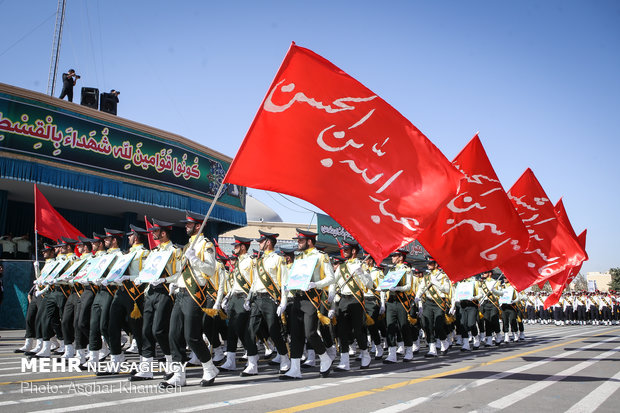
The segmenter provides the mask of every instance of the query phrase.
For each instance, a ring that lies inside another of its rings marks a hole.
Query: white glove
[[[184,255],[190,262],[194,260],[198,259],[195,252],[192,248],[189,248],[185,253]]]
[[[380,307],[379,312],[380,315],[384,314],[386,310],[385,303],[382,303]]]
[[[282,305],[282,304],[278,306],[276,312],[277,316],[280,317],[285,311],[286,305]]]
[[[94,281],[95,286],[96,285],[100,285],[102,284],[102,280],[100,279],[98,279]]]
[[[35,293],[35,296],[38,297],[42,294],[42,291],[41,290],[37,290]]]
[[[328,303],[332,303],[334,300],[336,293],[335,295],[335,291],[330,291],[328,295]]]
[[[98,285],[108,286],[106,285],[108,285],[108,281],[105,279],[101,280],[97,280]]]
[[[221,308],[221,303],[218,301],[216,301],[213,307],[214,310],[219,311]]]
[[[165,282],[165,278],[162,277],[150,282],[151,285],[156,286]]]
[[[227,310],[228,308],[228,296],[227,296],[223,298],[222,302],[221,307]]]
[[[174,283],[170,283],[169,286],[169,295],[171,296],[175,294],[177,289],[177,285]]]
[[[328,316],[331,320],[332,319],[334,318],[336,314],[335,310],[330,309],[328,312]]]
[[[251,307],[250,302],[246,300],[247,301],[244,301],[243,307],[245,311],[250,311]]]
[[[450,315],[454,315],[456,311],[456,309],[454,306],[449,309],[449,313]]]
[[[308,290],[310,289],[314,289],[316,287],[316,283],[311,281],[308,285]]]
[[[394,286],[392,287],[391,288],[390,286],[389,291],[394,291],[392,292],[396,291],[396,288],[398,287]]]

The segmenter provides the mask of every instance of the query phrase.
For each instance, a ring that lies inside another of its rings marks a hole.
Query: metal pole
[[[59,0],[57,10],[57,14],[54,32],[54,37],[53,41],[49,75],[48,76],[48,81],[47,92],[52,96],[54,95],[55,85],[55,81],[58,69],[58,61],[60,50],[66,6],[66,0]]]

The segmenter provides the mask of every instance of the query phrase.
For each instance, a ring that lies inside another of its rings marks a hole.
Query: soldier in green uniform
[[[366,314],[364,304],[364,295],[367,290],[373,287],[372,280],[369,273],[362,267],[362,261],[357,258],[360,248],[356,242],[344,241],[342,248],[343,262],[338,265],[335,274],[335,283],[330,286],[329,300],[332,304],[330,312],[330,318],[336,317],[337,321],[340,352],[340,363],[336,366],[335,371],[350,371],[349,345],[355,338],[361,352],[361,368],[365,369],[369,367],[371,360],[368,350],[368,341],[365,327],[366,323]]]
[[[335,282],[333,268],[327,254],[315,248],[317,233],[297,229],[298,250],[302,253],[296,256],[295,261],[307,259],[316,261],[307,291],[295,291],[290,317],[291,355],[291,368],[279,378],[285,380],[298,379],[302,377],[300,365],[304,345],[306,339],[320,359],[320,377],[327,377],[331,370],[332,358],[327,354],[325,345],[318,332],[318,312],[320,304],[322,290]]]
[[[250,314],[250,303],[248,299],[251,287],[254,280],[254,263],[248,251],[252,239],[249,238],[234,236],[234,254],[237,258],[237,263],[230,279],[230,289],[225,300],[226,304],[225,306],[228,317],[228,323],[226,361],[220,368],[226,371],[234,371],[236,368],[236,359],[237,341],[240,339],[246,351],[256,346],[256,343],[250,343],[250,335],[248,329],[248,325]],[[257,374],[242,372],[242,376]],[[247,371],[253,371],[252,367]]]
[[[275,253],[274,249],[279,234],[266,232],[259,230],[260,237],[258,241],[262,254],[255,262],[255,277],[251,289],[251,303],[250,316],[248,328],[249,332],[248,349],[248,367],[242,372],[246,375],[254,375],[258,373],[258,349],[256,345],[257,336],[262,322],[266,324],[269,335],[277,350],[280,363],[280,372],[285,373],[290,367],[290,361],[288,355],[288,350],[284,341],[280,317],[287,305],[287,299],[286,292],[283,287],[287,277],[287,269],[284,259]]]
[[[385,308],[387,331],[388,355],[383,361],[384,364],[392,364],[397,362],[397,338],[400,332],[402,336],[405,348],[405,353],[402,361],[407,362],[413,360],[413,339],[412,328],[409,322],[408,317],[411,305],[411,301],[410,293],[413,283],[413,275],[411,269],[406,265],[405,260],[408,253],[407,249],[399,249],[390,255],[394,266],[392,271],[404,271],[404,274],[396,286],[391,287],[387,295],[386,303],[381,306]]]
[[[169,251],[173,252],[159,279],[146,285],[143,313],[142,343],[139,372],[130,377],[128,381],[140,381],[153,379],[153,372],[150,367],[155,355],[156,346],[158,343],[165,357],[167,367],[164,378],[168,381],[173,375],[171,369],[172,358],[169,339],[170,317],[173,306],[173,300],[169,293],[165,280],[176,274],[182,255],[181,249],[175,247],[170,239],[173,223],[152,219],[153,223],[150,229],[154,240],[160,244],[152,251]]]
[[[104,281],[103,286],[113,285],[117,288],[110,304],[109,315],[109,325],[108,332],[111,361],[110,369],[98,372],[97,375],[118,374],[120,367],[120,362],[124,361],[122,350],[121,335],[123,328],[127,326],[137,343],[140,350],[142,346],[142,314],[144,298],[143,293],[144,287],[135,285],[133,281],[137,278],[150,251],[144,247],[142,237],[147,234],[146,230],[131,224],[129,232],[125,234],[129,237],[130,249],[127,254],[134,254],[124,275],[119,279],[111,284]]]
[[[186,385],[185,369],[180,365],[186,358],[185,348],[187,344],[201,363],[203,370],[200,386],[211,386],[219,372],[213,362],[210,351],[202,337],[202,321],[204,313],[206,299],[205,286],[208,280],[214,276],[216,268],[215,250],[214,245],[199,232],[204,217],[194,213],[186,212],[186,219],[180,222],[185,223],[186,232],[189,237],[189,241],[183,249],[183,259],[169,287],[174,295],[174,303],[170,319],[170,329],[169,338],[175,370],[173,376],[169,379],[160,383],[160,387],[166,388]]]

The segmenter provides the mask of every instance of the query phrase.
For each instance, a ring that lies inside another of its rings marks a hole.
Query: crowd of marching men
[[[170,236],[174,223],[154,219],[149,231],[132,225],[129,232],[108,229],[92,238],[62,239],[55,245],[46,244],[42,252],[46,265],[53,263],[61,269],[53,279],[35,263],[37,277],[29,298],[25,344],[15,351],[37,359],[59,355],[63,360],[76,359],[83,370],[94,370],[99,375],[118,374],[124,357],[123,331],[133,339],[132,346],[140,356],[139,368],[130,375],[129,381],[152,380],[157,373],[164,373],[161,388],[186,385],[186,363],[202,366],[201,386],[210,386],[221,371],[237,372],[238,344],[244,350],[240,376],[259,375],[259,347],[264,347],[269,363],[279,370],[281,380],[302,379],[302,371],[318,367],[321,378],[333,372],[368,368],[373,359],[386,364],[409,362],[420,356],[432,358],[446,355],[451,348],[466,352],[523,340],[525,323],[618,323],[618,296],[613,294],[569,294],[546,311],[543,294],[520,294],[507,281],[489,271],[453,284],[432,257],[427,257],[426,268],[416,268],[407,262],[407,249],[392,252],[388,269],[374,262],[373,257],[360,257],[361,248],[356,242],[344,242],[339,256],[330,256],[316,248],[316,233],[297,229],[297,249],[281,247],[276,253],[277,234],[258,231],[260,252],[254,255],[248,251],[252,239],[235,237],[233,256],[229,257],[201,233],[203,216],[188,212],[183,221],[189,241],[183,248],[172,243]],[[96,279],[78,276],[87,265],[102,256],[114,256]],[[168,253],[160,271],[143,277],[149,257]],[[121,277],[110,278],[110,270],[128,254],[132,254]],[[158,246],[152,250],[145,248],[145,238],[150,231]],[[129,241],[130,250],[124,253],[119,248],[125,235]],[[160,360],[164,371],[155,371],[153,360]]]

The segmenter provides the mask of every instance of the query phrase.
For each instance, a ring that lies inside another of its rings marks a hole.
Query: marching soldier
[[[135,285],[134,281],[138,276],[150,251],[144,247],[142,240],[147,231],[132,224],[130,227],[131,231],[125,234],[129,237],[130,249],[128,253],[134,255],[124,275],[114,283],[117,287],[109,308],[109,326],[108,333],[111,358],[111,368],[106,371],[97,372],[97,375],[117,374],[120,369],[120,362],[125,361],[122,353],[121,334],[123,327],[127,325],[141,352],[142,344],[142,312],[144,299],[143,295],[144,287]]]
[[[366,270],[369,274],[373,285],[365,291],[364,298],[366,314],[374,321],[366,326],[374,348],[375,356],[375,360],[381,360],[384,352],[380,330],[385,336],[385,317],[381,317],[385,314],[385,292],[379,290],[378,287],[383,280],[384,274],[381,268],[377,266],[373,258],[370,255],[365,261]]]
[[[486,346],[492,346],[493,334],[494,332],[496,335],[496,344],[499,345],[501,341],[499,318],[500,313],[498,296],[501,296],[502,292],[501,290],[497,289],[499,280],[495,281],[492,277],[492,271],[487,271],[481,274],[481,279],[478,284],[479,290],[484,295],[481,299],[480,304],[480,309],[484,319],[486,336]]]
[[[212,385],[219,371],[213,362],[210,351],[202,337],[202,320],[204,313],[206,299],[205,286],[208,279],[213,277],[216,269],[215,248],[199,231],[204,217],[187,211],[184,222],[189,241],[183,249],[183,259],[171,286],[171,292],[177,289],[170,319],[170,330],[169,337],[173,363],[182,363],[186,357],[185,350],[186,342],[202,365],[203,373],[200,385],[204,387]],[[182,386],[186,385],[185,369],[180,364],[175,366],[176,370],[170,379],[160,383],[160,387],[167,388],[171,387]]]
[[[109,325],[110,315],[109,311],[112,300],[117,287],[108,285],[101,285],[101,280],[106,276],[105,271],[97,282],[100,286],[93,301],[91,309],[89,340],[89,351],[91,352],[90,363],[96,363],[105,359],[109,353],[109,346],[110,340],[109,333]],[[106,250],[106,255],[114,255],[118,257],[122,255],[120,248],[120,243],[124,233],[123,231],[104,228],[105,234],[104,239],[104,243]]]
[[[349,345],[355,338],[361,351],[361,370],[369,367],[371,360],[368,350],[368,341],[366,331],[364,327],[366,323],[366,313],[364,305],[364,295],[367,290],[373,288],[372,279],[362,266],[362,262],[357,258],[360,248],[357,243],[345,241],[342,247],[344,261],[338,265],[335,274],[335,283],[331,285],[329,293],[332,304],[330,312],[330,318],[336,317],[338,325],[338,335],[340,350],[340,363],[336,366],[335,371],[350,371]]]
[[[73,288],[78,297],[77,304],[74,310],[75,358],[77,358],[80,365],[84,364],[86,361],[86,351],[88,344],[88,333],[85,334],[80,327],[80,319],[82,312],[82,308],[84,305],[84,294],[86,290],[84,285],[78,282],[72,282]],[[79,260],[83,262],[78,269],[78,272],[93,257],[92,250],[92,239],[79,236],[77,246],[81,255],[80,254]],[[92,305],[92,291],[90,291],[91,301],[88,305]]]
[[[249,247],[252,240],[249,238],[235,236],[234,253],[238,261],[231,275],[231,288],[227,296],[226,303],[226,311],[228,318],[226,362],[220,368],[226,371],[234,371],[236,368],[236,353],[238,340],[240,339],[246,351],[256,345],[256,342],[250,343],[250,335],[248,331],[248,323],[250,315],[250,303],[248,298],[254,279],[254,263],[248,252]],[[243,371],[241,376],[254,375],[248,372],[254,371],[254,366],[248,365],[258,360],[257,356],[251,360],[248,358],[247,372]],[[259,352],[256,348],[256,354]]]
[[[258,241],[262,255],[256,260],[255,271],[255,278],[252,283],[251,292],[251,308],[248,328],[249,332],[248,349],[248,366],[241,375],[256,375],[258,371],[258,350],[256,344],[257,334],[263,321],[266,323],[268,333],[277,350],[280,363],[280,372],[285,373],[290,367],[290,362],[286,345],[283,335],[281,323],[281,316],[286,308],[287,302],[286,292],[283,287],[287,279],[287,269],[284,259],[273,251],[279,234],[266,232],[259,230],[260,237]]]
[[[510,283],[511,282],[506,281],[501,289],[502,295],[500,300],[502,316],[502,330],[504,334],[504,340],[507,344],[510,340],[509,328],[515,342],[519,340],[518,334],[517,317],[517,312],[516,305],[520,300],[519,294]]]
[[[450,282],[447,276],[439,267],[436,261],[431,257],[427,257],[427,266],[428,270],[424,275],[416,293],[416,300],[419,304],[419,308],[424,320],[423,326],[429,346],[429,350],[425,357],[437,357],[436,339],[440,339],[440,353],[443,355],[447,354],[449,345],[446,339],[446,316],[449,309],[451,286]]]
[[[461,351],[471,351],[469,339],[471,336],[473,339],[473,345],[474,349],[478,349],[480,345],[480,339],[478,333],[477,322],[479,314],[478,300],[483,296],[480,292],[474,276],[455,284],[455,294],[453,298],[455,304],[457,299],[460,306],[460,321],[463,334],[463,341]],[[461,297],[465,298],[459,299]]]
[[[86,344],[90,345],[90,324],[92,305],[99,288],[96,284],[83,280],[83,291],[80,299],[80,303],[78,319],[78,327],[81,335],[87,338]],[[106,235],[93,233],[93,238],[89,239],[92,249],[91,253],[95,258],[106,254],[106,249],[104,239]],[[89,349],[88,360],[93,363],[97,363],[99,360],[99,354]],[[78,352],[78,356],[80,357],[80,366],[84,371],[88,368],[83,359],[81,358],[82,352]]]
[[[41,350],[32,357],[42,358],[47,358],[51,356],[51,339],[55,334],[61,343],[62,352],[64,352],[64,345],[62,332],[58,335],[58,328],[61,324],[65,302],[70,293],[70,287],[65,281],[60,281],[50,286],[43,308],[43,317],[41,321],[43,329],[43,346]],[[61,247],[61,255],[56,257],[63,262],[59,265],[63,267],[60,273],[70,265],[75,258],[73,251],[76,241],[68,238],[62,237],[59,244]]]
[[[220,308],[226,293],[226,283],[229,278],[229,274],[225,264],[228,260],[228,257],[217,254],[216,271],[212,281],[211,278],[207,284],[205,290],[207,297],[206,307],[211,309],[210,313],[205,313],[203,320],[203,329],[211,346],[213,355],[213,360],[216,365],[222,363],[225,359],[225,348],[222,344],[220,337],[227,338],[227,328],[225,314]]]
[[[405,259],[408,253],[407,249],[399,249],[390,255],[392,262],[394,266],[393,271],[404,271],[404,274],[396,286],[390,288],[387,294],[387,303],[381,303],[381,311],[385,308],[387,331],[388,354],[387,358],[383,360],[383,364],[392,364],[397,362],[397,338],[399,331],[402,336],[405,348],[405,353],[402,361],[407,362],[413,360],[413,351],[412,347],[414,341],[412,327],[409,321],[409,313],[412,306],[410,292],[413,285],[413,276],[412,271],[405,263]]]
[[[171,279],[176,273],[181,261],[182,253],[181,249],[175,247],[170,239],[173,223],[153,219],[153,224],[149,230],[153,235],[153,239],[160,244],[152,251],[169,251],[173,252],[159,279],[146,286],[143,313],[142,336],[142,343],[139,372],[130,377],[128,381],[140,381],[153,379],[153,373],[151,367],[155,354],[155,348],[158,343],[164,355],[167,367],[164,378],[166,381],[174,376],[171,371],[172,359],[169,337],[170,327],[170,316],[173,306],[173,300],[170,294],[165,279]]]
[[[35,278],[34,285],[31,289],[28,296],[29,300],[28,308],[26,316],[26,328],[24,345],[18,349],[13,350],[16,353],[24,353],[32,355],[40,351],[43,345],[42,334],[37,334],[37,319],[42,315],[42,305],[43,297],[38,293],[44,289],[40,279],[40,270],[37,262],[34,263],[35,273]],[[55,260],[55,252],[51,244],[45,243],[42,253],[46,264]]]
[[[62,327],[65,344],[65,353],[60,357],[64,359],[73,358],[76,354],[76,349],[82,349],[81,355],[85,355],[84,347],[87,340],[81,333],[77,325],[79,316],[80,298],[83,291],[81,284],[73,282],[73,279],[67,279],[69,285],[70,291],[64,306],[62,320]],[[75,244],[80,256],[75,259],[81,263],[77,270],[83,266],[88,259],[93,256],[90,253],[90,246],[81,239]],[[74,276],[74,273],[69,276]]]
[[[320,306],[321,295],[322,289],[334,283],[334,272],[328,256],[323,252],[315,249],[317,233],[297,229],[298,250],[302,252],[294,260],[311,259],[317,259],[308,287],[307,291],[295,291],[292,304],[290,318],[291,356],[291,367],[288,372],[280,376],[281,380],[301,379],[302,375],[300,365],[304,344],[306,339],[320,359],[320,377],[327,377],[331,370],[332,358],[327,354],[325,345],[318,332],[318,313]]]

